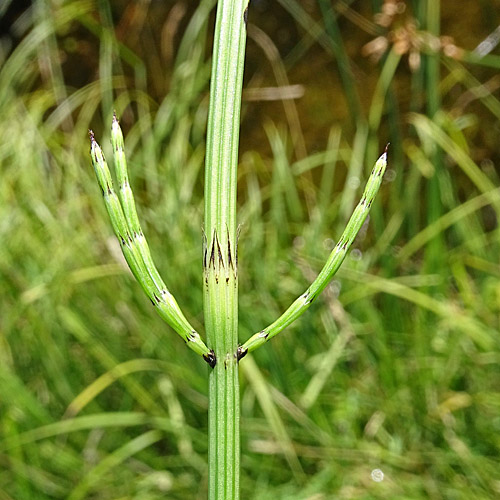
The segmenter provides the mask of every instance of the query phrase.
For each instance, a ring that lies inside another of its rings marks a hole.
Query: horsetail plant
[[[203,357],[210,366],[208,431],[209,441],[209,500],[239,500],[239,401],[238,362],[247,354],[271,339],[303,314],[326,286],[340,266],[367,216],[381,183],[387,163],[387,148],[375,164],[363,194],[341,237],[318,276],[304,293],[276,321],[254,335],[241,346],[238,342],[238,300],[236,190],[240,114],[248,0],[218,0],[213,56],[206,152],[204,244],[203,253],[204,309],[206,344],[187,320],[157,271],[137,216],[133,194],[129,184],[122,132],[115,115],[112,122],[111,135],[118,188],[116,195],[109,169],[101,149],[90,131],[92,162],[112,226],[130,269],[161,317],[176,331],[192,350]]]

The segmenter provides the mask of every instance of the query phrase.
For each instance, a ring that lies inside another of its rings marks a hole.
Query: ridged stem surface
[[[218,2],[214,43],[207,138],[205,184],[205,240],[203,261],[204,269],[204,312],[208,346],[215,352],[216,364],[211,371],[209,381],[209,500],[239,499],[239,475],[240,459],[239,436],[239,397],[238,368],[236,356],[238,341],[237,249],[236,190],[240,112],[246,32],[246,10],[249,0],[221,0]]]

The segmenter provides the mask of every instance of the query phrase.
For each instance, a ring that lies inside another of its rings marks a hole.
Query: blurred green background
[[[388,172],[367,224],[332,284],[296,325],[241,362],[242,499],[487,499],[500,498],[500,241],[499,237],[500,51],[500,4],[499,0],[455,1],[253,0],[250,6],[239,168],[239,216],[240,336],[242,341],[271,322],[314,278],[345,225],[377,156],[390,140]],[[204,143],[215,1],[1,0],[0,15],[0,500],[65,499],[204,499],[207,491],[207,367],[159,318],[125,266],[107,218],[89,158],[88,129],[92,129],[110,157],[109,129],[114,108],[125,132],[131,178],[145,232],[162,275],[195,327],[203,331],[201,272]]]

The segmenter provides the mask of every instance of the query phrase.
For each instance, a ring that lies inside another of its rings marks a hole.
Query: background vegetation
[[[268,324],[305,288],[320,268],[348,218],[376,157],[390,140],[390,167],[368,224],[334,283],[296,325],[241,363],[242,417],[242,499],[490,499],[500,496],[500,322],[499,155],[500,123],[498,31],[500,6],[497,0],[457,3],[443,0],[396,2],[253,0],[250,10],[239,178],[239,256],[241,341]],[[87,130],[92,127],[109,155],[109,130],[113,108],[121,118],[138,209],[159,269],[189,318],[202,330],[201,244],[203,163],[214,0],[186,1],[35,0],[28,2],[4,0],[1,4],[0,66],[0,499],[203,499],[206,495],[207,367],[159,319],[125,267],[110,227],[90,163]],[[373,469],[383,470],[383,482],[372,480]]]

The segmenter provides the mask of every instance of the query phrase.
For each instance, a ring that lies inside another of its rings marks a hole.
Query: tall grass
[[[384,36],[387,32],[373,24],[369,11],[360,16],[349,1],[330,13],[324,1],[308,11],[298,2],[282,2],[290,12],[286,25],[296,27],[296,47],[273,36],[290,83],[304,84],[304,98],[295,102],[308,155],[297,157],[296,134],[274,103],[244,102],[239,172],[240,264],[240,337],[242,341],[277,317],[317,274],[342,230],[380,145],[391,140],[391,170],[368,226],[333,284],[297,324],[241,363],[242,458],[241,498],[426,498],[490,499],[499,495],[499,345],[500,283],[498,213],[500,203],[497,144],[499,107],[495,52],[478,59],[471,37],[454,42],[466,49],[461,61],[423,47],[421,65],[410,74],[405,53],[395,66],[392,52],[376,66],[357,56],[363,44],[376,34],[362,34],[363,25]],[[20,500],[36,498],[205,498],[207,490],[207,367],[156,317],[121,260],[104,212],[88,158],[87,130],[91,123],[99,137],[105,136],[113,105],[123,120],[131,179],[150,246],[161,272],[195,328],[203,332],[201,275],[202,171],[210,63],[207,59],[213,1],[190,5],[176,33],[176,60],[165,70],[170,74],[166,98],[152,85],[161,57],[140,20],[106,2],[79,1],[56,4],[38,1],[36,17],[20,17],[13,29],[19,40],[11,52],[6,45],[0,75],[0,276],[0,490],[2,497]],[[334,37],[341,35],[361,103],[359,116],[339,120],[348,105],[336,99],[342,88],[314,93],[320,73],[307,71],[317,53],[326,64],[325,75],[335,80]],[[248,86],[274,85],[261,50],[249,39]],[[272,16],[257,2],[248,19],[272,35]],[[423,31],[437,25],[423,2],[412,2]],[[115,25],[125,27],[134,44],[115,36]],[[271,120],[260,134],[254,120],[264,113]],[[371,480],[372,469],[384,471],[384,482]],[[429,92],[436,92],[432,114],[425,103]],[[325,95],[340,108],[325,107]],[[482,27],[483,38],[496,26]],[[451,25],[442,25],[441,34],[449,34]]]

